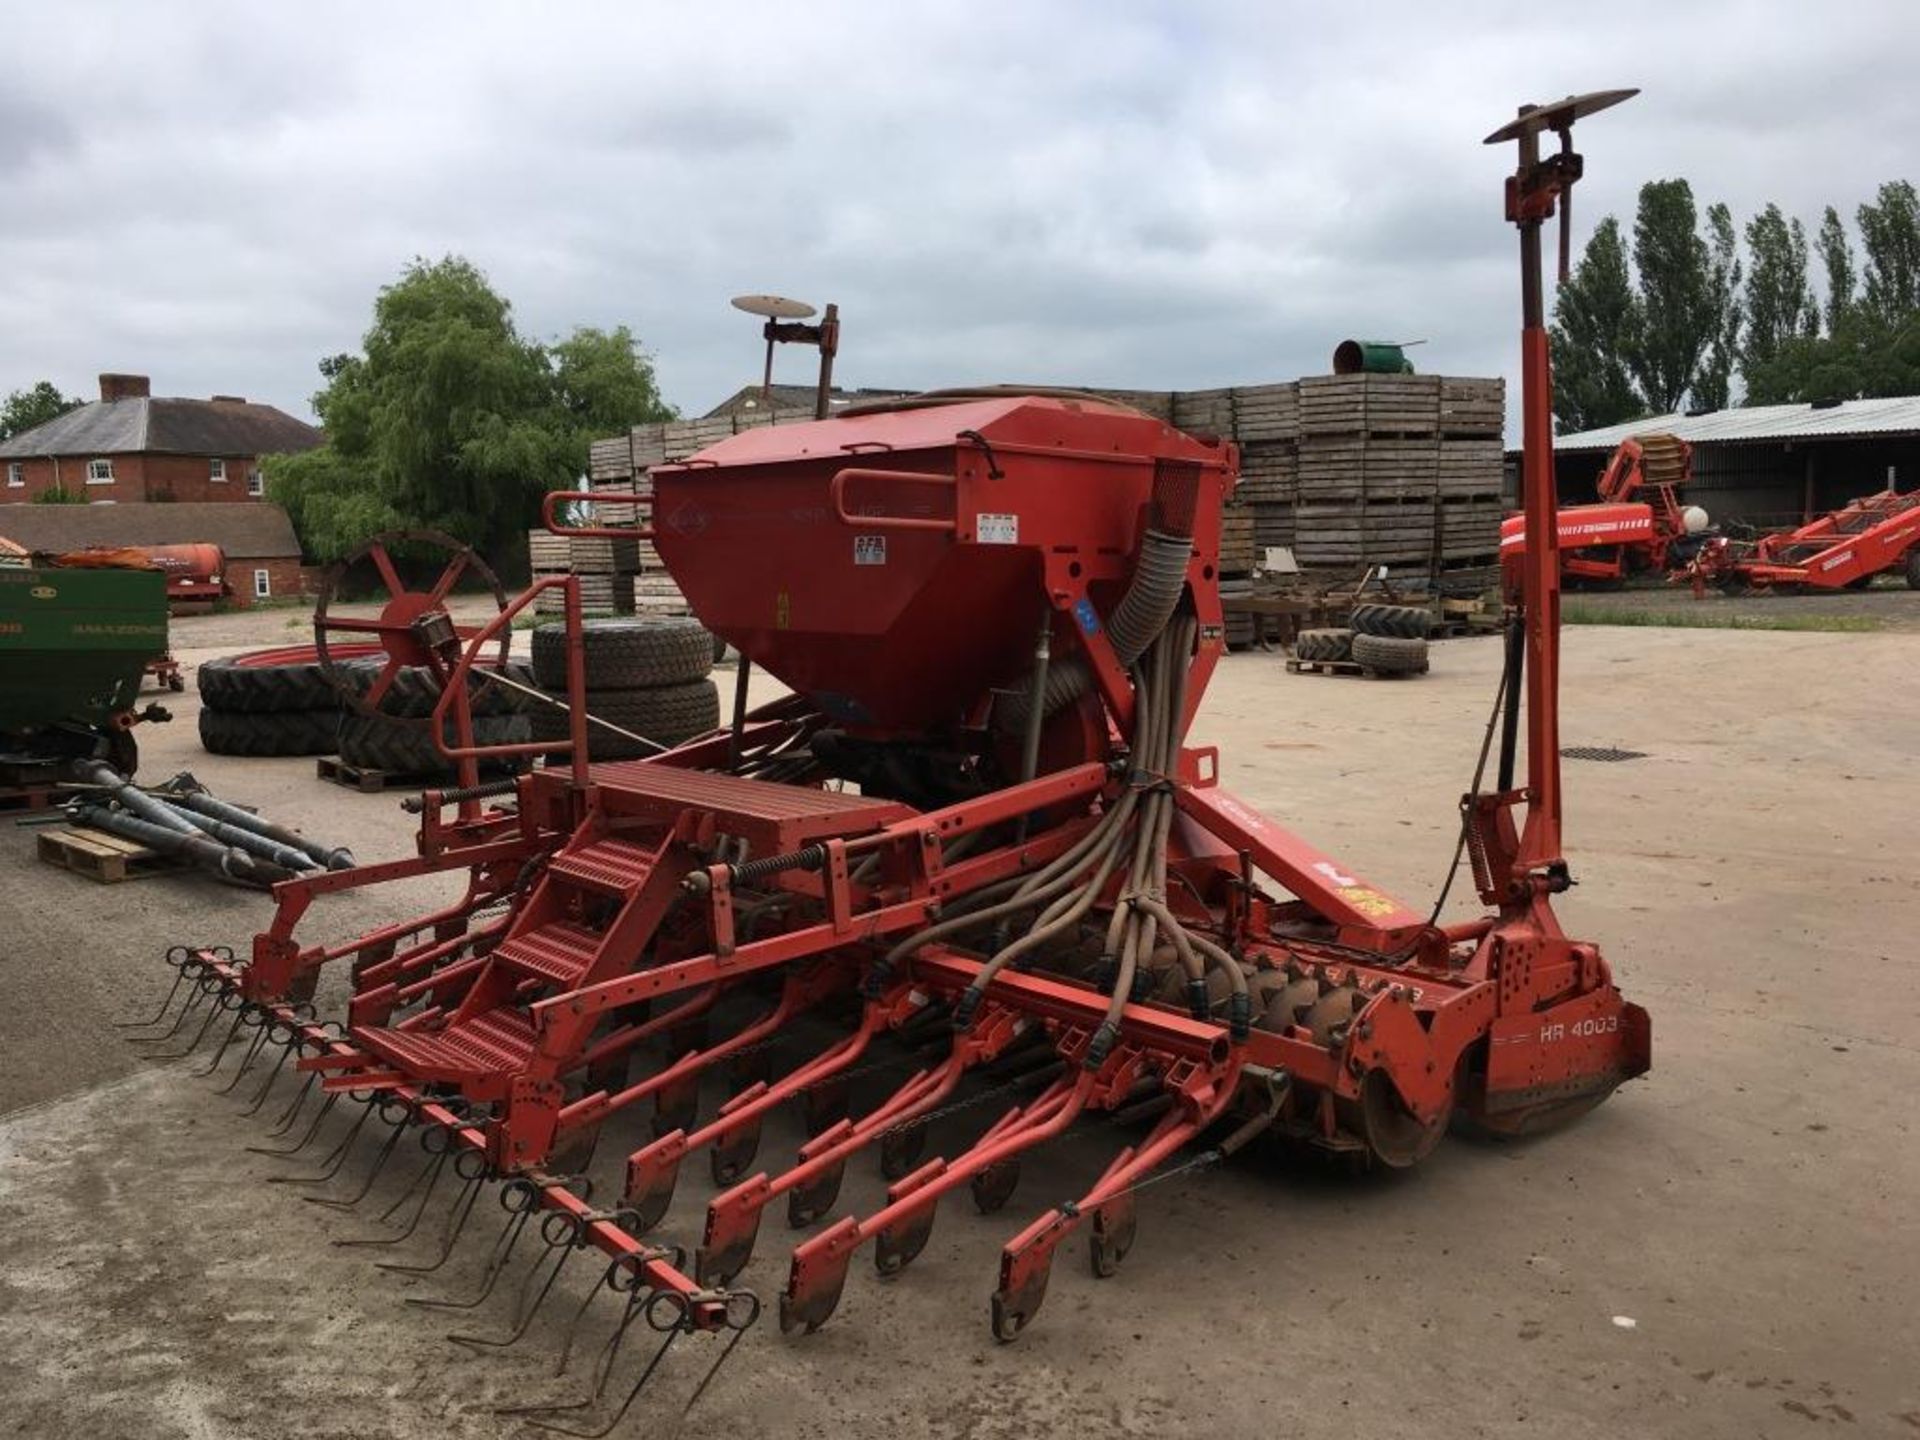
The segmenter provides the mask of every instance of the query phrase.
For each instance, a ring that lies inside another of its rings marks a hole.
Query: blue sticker
[[[1099,617],[1090,600],[1084,597],[1074,606],[1074,615],[1083,632],[1089,635],[1098,633],[1100,626]]]

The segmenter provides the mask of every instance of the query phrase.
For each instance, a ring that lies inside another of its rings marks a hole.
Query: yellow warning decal
[[[1341,887],[1337,892],[1341,899],[1357,912],[1374,919],[1383,918],[1397,912],[1400,907],[1396,902],[1374,890],[1364,886]]]

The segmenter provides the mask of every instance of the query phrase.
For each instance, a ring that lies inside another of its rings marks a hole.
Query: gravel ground
[[[1241,1164],[1181,1176],[1142,1195],[1140,1241],[1117,1278],[1097,1283],[1064,1251],[1045,1312],[1016,1346],[991,1343],[985,1310],[999,1244],[1110,1157],[1117,1136],[1093,1127],[1035,1160],[1009,1210],[987,1220],[952,1202],[921,1259],[895,1284],[856,1265],[839,1315],[817,1336],[784,1339],[770,1322],[751,1333],[696,1415],[699,1433],[1005,1440],[1027,1436],[1795,1436],[1824,1425],[1870,1436],[1918,1431],[1919,1153],[1908,1098],[1920,1087],[1919,884],[1910,865],[1920,641],[1907,634],[1801,634],[1580,627],[1567,636],[1564,743],[1628,746],[1643,760],[1567,766],[1569,846],[1580,885],[1559,908],[1568,929],[1601,941],[1626,992],[1653,1012],[1656,1068],[1575,1128],[1522,1146],[1450,1141],[1413,1173],[1353,1178],[1320,1167]],[[511,1296],[448,1317],[401,1303],[474,1287],[497,1220],[480,1218],[445,1276],[402,1280],[329,1243],[371,1231],[374,1202],[351,1214],[304,1205],[297,1187],[263,1183],[290,1164],[247,1153],[267,1127],[187,1069],[135,1058],[107,1022],[159,1000],[159,949],[176,938],[242,944],[267,916],[262,899],[187,875],[102,887],[31,862],[32,831],[0,825],[0,1179],[0,1384],[7,1431],[46,1440],[107,1436],[442,1440],[539,1434],[491,1407],[569,1392],[547,1373],[580,1276],[525,1346],[481,1355],[442,1340],[447,1331],[503,1332]],[[1491,694],[1498,645],[1470,639],[1437,646],[1433,675],[1395,684],[1287,675],[1275,656],[1238,655],[1220,667],[1194,739],[1222,746],[1225,784],[1389,890],[1417,899],[1438,885]],[[379,859],[408,853],[412,828],[392,797],[316,784],[309,761],[226,761],[197,751],[191,690],[147,744],[150,774],[191,767],[218,790]],[[623,1434],[666,1433],[712,1348],[690,1342],[672,1354]],[[181,655],[289,640],[282,613],[182,623]],[[416,900],[390,893],[317,905],[309,932],[349,932]],[[771,1297],[784,1281],[785,1232],[773,1217],[745,1281]],[[690,1241],[710,1186],[690,1171],[663,1235]],[[607,1136],[596,1172],[614,1186],[632,1128]],[[863,1164],[851,1171],[842,1211],[880,1194]],[[394,1166],[373,1199],[397,1198],[406,1172]],[[770,1131],[762,1158],[789,1153],[793,1135]],[[958,1116],[935,1137],[950,1146],[973,1127]]]

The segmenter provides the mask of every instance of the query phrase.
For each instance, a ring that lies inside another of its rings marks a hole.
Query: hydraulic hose
[[[330,847],[307,838],[203,791],[185,791],[170,798],[169,803],[176,808],[190,811],[262,837],[280,846],[300,853],[319,867],[334,870],[351,869],[354,863],[351,852],[343,847]]]

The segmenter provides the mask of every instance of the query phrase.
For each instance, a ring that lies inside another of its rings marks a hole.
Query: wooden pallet
[[[52,808],[57,800],[57,787],[50,784],[27,784],[0,787],[0,812],[18,811],[29,812]]]
[[[1349,676],[1357,676],[1372,679],[1401,679],[1426,674],[1426,668],[1413,671],[1384,671],[1365,666],[1350,660],[1326,661],[1309,661],[1289,658],[1284,664],[1288,673]]]
[[[85,826],[42,831],[36,838],[39,860],[108,884],[181,870],[186,862],[124,837]]]
[[[412,774],[357,767],[336,757],[326,756],[316,758],[316,774],[319,779],[365,793],[376,793],[387,790],[420,790],[457,784],[457,776],[453,770],[421,774]],[[525,766],[503,757],[480,762],[481,773],[491,775],[516,773]]]

